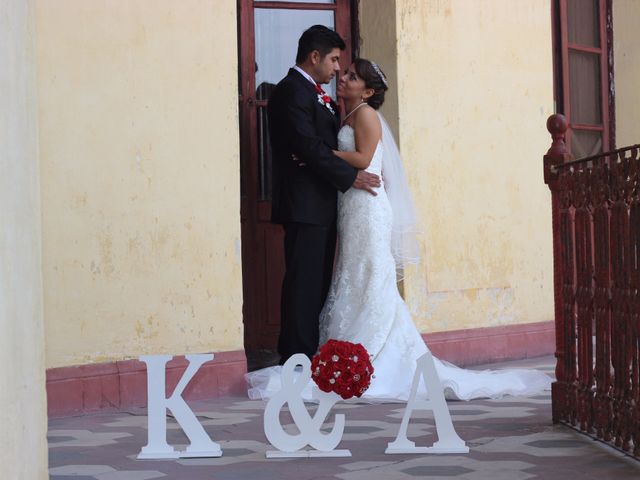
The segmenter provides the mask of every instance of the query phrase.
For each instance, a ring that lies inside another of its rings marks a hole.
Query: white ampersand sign
[[[333,450],[341,442],[345,424],[345,414],[336,414],[333,428],[328,434],[322,434],[321,428],[327,417],[331,408],[341,398],[336,394],[323,392],[314,387],[314,397],[320,401],[315,413],[312,417],[305,407],[302,393],[311,379],[310,360],[303,354],[296,354],[289,358],[282,368],[281,381],[282,385],[281,390],[268,401],[264,414],[264,428],[265,434],[270,443],[279,450],[266,452],[267,458],[297,457],[352,456],[349,450]],[[289,410],[299,433],[295,434],[286,433],[279,420],[279,413],[284,404],[288,404]],[[308,444],[315,450],[300,450]],[[297,364],[302,366],[302,372],[294,371]]]

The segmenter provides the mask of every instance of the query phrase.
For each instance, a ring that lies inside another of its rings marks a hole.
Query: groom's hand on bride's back
[[[359,170],[357,174],[356,178],[352,186],[354,188],[365,190],[375,196],[378,193],[373,189],[381,186],[381,181],[379,176],[375,174],[370,173],[363,170]]]

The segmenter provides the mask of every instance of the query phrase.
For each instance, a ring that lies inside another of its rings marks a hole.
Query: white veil
[[[396,265],[396,270],[399,274],[398,279],[402,279],[404,267],[409,264],[417,264],[420,260],[420,250],[417,238],[418,230],[416,213],[410,190],[400,154],[392,133],[382,114],[378,112],[382,128],[383,157],[382,162],[382,177],[386,193],[393,211],[393,221],[391,237],[391,249]]]

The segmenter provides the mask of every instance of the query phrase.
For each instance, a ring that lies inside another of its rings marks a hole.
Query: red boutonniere
[[[336,114],[331,104],[331,97],[317,84],[315,84],[315,89],[317,93],[318,101],[321,104],[326,107],[330,110],[332,114]]]

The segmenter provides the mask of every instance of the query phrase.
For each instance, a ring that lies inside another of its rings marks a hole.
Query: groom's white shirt
[[[304,77],[309,81],[315,86],[316,85],[316,81],[306,72],[298,66],[296,65],[295,64],[292,68],[297,71]]]

